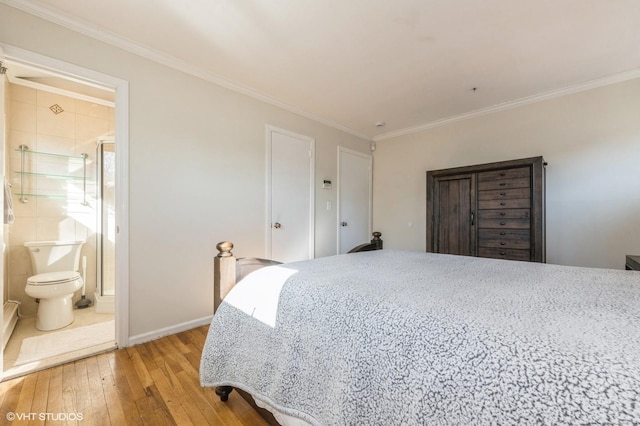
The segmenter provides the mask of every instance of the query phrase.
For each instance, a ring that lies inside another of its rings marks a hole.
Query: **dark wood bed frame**
[[[216,247],[219,252],[214,259],[214,313],[216,312],[221,302],[228,293],[243,277],[256,270],[266,266],[281,264],[281,262],[266,259],[254,258],[236,258],[231,251],[234,246],[231,242],[225,241],[217,244]],[[380,232],[372,232],[373,239],[368,243],[365,243],[351,249],[348,253],[353,253],[377,250],[383,249],[383,243]],[[266,421],[273,425],[279,425],[270,412],[257,406],[249,394],[238,389],[238,392],[264,417]],[[235,389],[230,386],[218,386],[215,391],[222,401],[227,401],[230,393]]]

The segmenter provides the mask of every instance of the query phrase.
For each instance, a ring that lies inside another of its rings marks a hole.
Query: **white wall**
[[[265,125],[269,124],[316,138],[316,182],[326,178],[336,181],[337,144],[368,153],[369,142],[278,108],[126,52],[4,5],[0,3],[0,42],[71,63],[128,81],[130,90],[130,183],[130,335],[135,336],[205,317],[212,314],[212,268],[216,242],[223,240],[234,241],[238,256],[265,256]],[[326,211],[326,200],[336,205],[336,190],[318,190],[316,198],[316,256],[335,254],[337,225],[335,211]]]
[[[549,164],[547,168],[547,263],[623,269],[625,254],[640,254],[640,78],[629,81],[540,102],[378,142],[374,157],[374,229],[381,231],[387,248],[426,250],[426,170],[432,170],[542,155]]]

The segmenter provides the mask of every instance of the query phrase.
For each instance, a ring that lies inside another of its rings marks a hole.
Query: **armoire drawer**
[[[479,247],[492,248],[523,249],[529,249],[531,245],[530,231],[527,229],[478,229],[478,240],[477,242]]]
[[[481,182],[494,180],[515,179],[519,179],[524,178],[529,179],[531,174],[529,167],[519,167],[517,168],[513,168],[501,169],[483,172],[478,173],[477,176],[478,181]]]
[[[530,261],[531,259],[530,250],[509,249],[493,248],[488,248],[480,247],[478,250],[478,255],[481,257],[493,258],[513,260]]]
[[[478,229],[487,228],[491,228],[498,229],[502,228],[507,229],[530,229],[530,218],[517,217],[519,218],[478,218]]]
[[[529,198],[523,199],[519,199],[501,198],[503,199],[481,200],[478,201],[478,209],[529,209],[531,206],[531,201]]]
[[[478,220],[489,219],[524,219],[529,220],[530,216],[530,209],[489,209],[485,210],[478,210]]]
[[[502,189],[494,190],[478,191],[478,201],[494,200],[511,199],[522,199],[531,198],[530,188],[516,188],[512,189]]]
[[[519,179],[506,179],[490,181],[478,182],[478,188],[480,191],[489,190],[505,189],[520,188],[530,188],[530,183],[529,178],[523,178]]]

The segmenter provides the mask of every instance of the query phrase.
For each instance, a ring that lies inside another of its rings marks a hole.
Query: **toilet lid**
[[[42,285],[55,284],[67,282],[75,280],[80,278],[80,273],[73,271],[61,271],[59,272],[52,272],[39,274],[28,278],[27,283],[33,285]]]

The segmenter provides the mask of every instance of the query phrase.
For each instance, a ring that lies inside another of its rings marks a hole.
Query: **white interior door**
[[[267,169],[268,195],[267,209],[268,213],[267,254],[269,258],[282,262],[290,262],[314,258],[314,190],[313,185],[314,163],[314,139],[269,126],[267,130],[267,140],[269,165]]]
[[[371,236],[372,156],[340,147],[338,152],[338,250],[340,254],[346,253],[357,245],[371,241]]]

